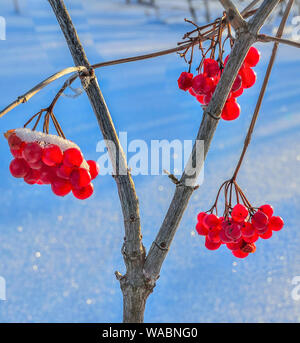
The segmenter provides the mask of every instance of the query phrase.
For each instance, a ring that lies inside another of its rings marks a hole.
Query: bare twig
[[[263,34],[259,34],[258,36],[257,34],[257,40],[261,42],[275,42],[291,46],[298,48],[300,48],[300,42],[295,41],[287,39],[279,38],[280,37],[275,37]]]
[[[253,132],[259,113],[262,103],[266,90],[274,64],[278,49],[278,42],[275,42],[273,48],[269,63],[267,69],[264,79],[263,83],[258,99],[254,112],[249,128],[244,144],[244,146],[239,160],[233,175],[232,180],[235,180],[239,171],[246,152],[248,147],[250,143]],[[282,37],[283,33],[291,8],[293,4],[294,0],[289,0],[284,13],[279,27],[277,32],[276,37],[280,39]]]

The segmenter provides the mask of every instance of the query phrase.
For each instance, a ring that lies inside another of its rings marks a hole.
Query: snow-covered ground
[[[208,209],[221,182],[230,177],[240,152],[272,46],[259,45],[263,60],[256,69],[258,76],[257,85],[240,98],[242,114],[238,120],[229,123],[221,122],[215,136],[206,162],[204,183],[194,195],[181,224],[155,290],[148,302],[145,317],[146,322],[300,322],[300,301],[293,300],[291,293],[294,287],[291,280],[300,275],[299,231],[300,211],[300,143],[299,134],[300,52],[294,48],[281,47],[251,146],[239,176],[239,181],[253,204],[273,203],[276,212],[285,219],[286,227],[268,240],[258,242],[256,253],[243,260],[235,259],[226,248],[213,253],[205,249],[203,240],[194,234],[195,216],[199,211]],[[12,178],[8,171],[10,156],[6,142],[3,138],[0,145],[2,159],[0,171],[0,274],[6,281],[7,301],[0,301],[0,322],[108,322],[121,321],[122,296],[113,271],[125,272],[120,252],[123,236],[122,220],[115,183],[110,176],[99,177],[95,183],[95,195],[87,201],[79,202],[70,196],[58,200],[48,188],[29,186]],[[127,131],[129,140],[142,138],[148,142],[152,139],[194,139],[203,113],[192,97],[178,90],[176,80],[185,66],[182,60],[175,54],[151,60],[104,68],[96,72],[118,131]],[[66,3],[91,63],[173,47],[190,27],[182,21],[189,15],[185,9],[176,12],[166,6],[158,16],[150,9],[133,5],[127,7],[122,0],[68,0]],[[0,16],[5,17],[7,25],[7,40],[0,42],[1,61],[0,104],[1,108],[48,75],[73,64],[68,49],[47,1],[20,0],[21,14],[14,13],[11,1],[0,2]],[[73,99],[64,96],[58,103],[55,112],[68,138],[76,142],[89,158],[97,159],[96,145],[101,136],[86,95]],[[140,201],[144,242],[148,249],[166,213],[174,188],[166,176],[136,176],[135,180]],[[49,103],[61,85],[59,81],[38,94],[28,103],[20,106],[0,120],[1,131],[22,126],[28,117]]]

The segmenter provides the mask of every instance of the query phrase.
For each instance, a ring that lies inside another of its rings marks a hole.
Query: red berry
[[[82,154],[81,151],[75,148],[70,148],[64,152],[63,162],[66,166],[71,167],[80,167],[84,159]]]
[[[251,223],[247,222],[246,221],[243,225],[242,230],[242,236],[245,237],[252,237],[255,233],[255,229]]]
[[[210,241],[208,237],[206,237],[205,242],[205,247],[210,250],[216,250],[221,246],[221,242],[217,243],[213,243],[215,242]]]
[[[240,250],[239,248],[238,250],[236,250],[232,251],[233,255],[238,258],[244,258],[248,256],[249,254]]]
[[[259,234],[259,236],[263,239],[268,239],[272,237],[272,229],[269,228],[267,231],[262,234]]]
[[[222,227],[222,229],[219,233],[220,238],[223,243],[229,243],[233,242],[233,239],[227,236],[227,235],[224,229]]]
[[[100,168],[97,162],[92,160],[88,160],[87,162],[89,166],[89,170],[91,177],[92,180],[96,178],[98,176]]]
[[[11,153],[14,157],[15,158],[23,158],[23,151],[26,143],[24,142],[22,142],[20,146],[16,147],[14,147],[10,148]]]
[[[203,68],[204,74],[208,77],[213,77],[217,76],[220,71],[219,65],[217,61],[213,59],[207,58],[203,60]]]
[[[208,239],[212,242],[214,243],[218,243],[221,242],[220,235],[219,237],[219,232],[217,231],[209,231],[207,235]]]
[[[73,170],[70,176],[70,181],[73,187],[79,189],[87,186],[91,181],[91,176],[89,172],[85,169],[83,168],[80,168]]]
[[[253,86],[255,84],[256,80],[256,73],[249,67],[244,67],[243,69],[242,67],[239,73],[242,78],[242,84],[243,88],[249,88]]]
[[[240,240],[236,242],[228,243],[226,244],[227,248],[233,251],[236,250],[240,249],[243,244],[243,240]]]
[[[209,232],[208,229],[205,228],[202,224],[198,222],[196,225],[196,230],[199,235],[201,235],[206,236],[208,233]]]
[[[183,90],[186,91],[190,88],[192,87],[193,74],[191,73],[186,72],[182,72],[178,80],[178,87]]]
[[[236,240],[240,238],[241,238],[242,234],[241,230],[242,226],[240,224],[230,221],[232,222],[228,222],[225,228],[225,232],[228,237],[234,239],[232,240]]]
[[[282,218],[278,216],[274,216],[270,218],[269,224],[269,228],[274,231],[279,231],[283,228],[284,224],[284,222]]]
[[[204,105],[208,105],[210,103],[213,93],[208,94],[204,95],[203,99]]]
[[[251,220],[253,226],[257,229],[262,229],[266,227],[268,223],[269,220],[266,214],[265,214],[261,211],[257,211],[253,216]]]
[[[23,142],[15,133],[14,133],[10,135],[8,139],[8,143],[11,149],[20,149]]]
[[[240,107],[236,100],[234,99],[229,99],[225,104],[221,116],[222,119],[225,120],[229,121],[234,120],[239,117],[240,113]]]
[[[24,159],[15,159],[11,161],[9,168],[12,175],[13,176],[16,178],[22,178],[24,177],[29,173],[30,169],[27,163]]]
[[[191,87],[189,90],[189,92],[192,96],[196,96],[197,95],[193,90]]]
[[[40,178],[39,176],[40,181],[44,184],[50,184],[57,178],[56,173],[56,168],[54,167],[50,167],[45,165],[45,166],[42,167],[40,171]]]
[[[255,67],[258,63],[260,59],[260,53],[255,47],[251,47],[249,50],[245,59],[245,62],[251,67]]]
[[[271,205],[267,204],[265,205],[261,205],[263,206],[259,207],[259,210],[263,212],[265,214],[266,214],[269,219],[272,217],[274,210],[273,212],[273,207]]]
[[[207,213],[205,212],[200,212],[197,216],[197,221],[202,224],[203,223],[203,219],[207,216]]]
[[[231,213],[231,216],[234,221],[238,222],[242,222],[247,218],[249,214],[248,210],[245,206],[241,204],[236,204],[238,205],[235,205]]]
[[[213,89],[215,87],[214,80],[213,78],[209,78],[204,76],[203,74],[198,74],[200,75],[195,76],[193,80],[192,87],[193,91],[198,95],[202,95],[210,93]]]
[[[32,163],[28,163],[31,169],[34,169],[39,170],[44,166],[45,166],[43,162],[42,161],[42,160],[37,161],[39,162]]]
[[[52,144],[50,144],[44,148],[42,159],[44,163],[48,166],[53,166],[57,165],[61,163],[63,158],[63,154],[59,146]]]
[[[239,75],[238,74],[234,82],[231,90],[233,92],[237,92],[241,87],[242,89],[242,77]]]
[[[242,88],[241,86],[240,89],[238,91],[234,92],[232,92],[232,97],[236,98],[242,95],[244,90],[243,86]]]
[[[244,241],[248,243],[252,243],[256,242],[259,238],[258,234],[255,232],[256,233],[252,236],[248,237],[243,237]]]
[[[212,214],[207,214],[203,220],[203,226],[209,230],[214,230],[220,225],[220,221],[218,217],[216,215]]]
[[[69,181],[63,179],[57,178],[52,182],[51,186],[53,193],[58,196],[64,196],[70,193],[72,187]]]
[[[196,97],[197,101],[201,103],[201,104],[205,104],[204,97],[205,99],[205,95],[196,95]]]
[[[40,175],[39,171],[34,169],[30,169],[29,173],[24,177],[24,181],[29,184],[31,185],[35,184],[39,181],[40,177]]]
[[[26,143],[26,144],[23,151],[23,158],[29,163],[36,163],[40,161],[42,157],[43,153],[43,150],[41,146],[36,142],[32,142],[30,143]]]
[[[71,174],[73,170],[74,169],[66,166],[67,165],[61,164],[57,169],[56,173],[58,177],[62,178],[63,179],[69,179]]]
[[[73,195],[77,198],[81,200],[87,199],[88,198],[93,194],[94,188],[92,183],[90,183],[90,184],[85,187],[84,187],[80,189],[72,189]]]

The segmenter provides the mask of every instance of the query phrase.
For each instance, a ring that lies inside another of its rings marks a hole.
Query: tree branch
[[[267,43],[268,42],[275,42],[291,46],[298,48],[300,48],[300,42],[292,41],[294,40],[285,39],[277,37],[275,37],[263,34],[260,34],[256,36],[258,41]]]
[[[143,272],[143,267],[145,256],[145,251],[142,240],[139,211],[139,205],[133,181],[127,166],[126,158],[121,146],[110,114],[102,94],[96,77],[86,56],[70,17],[62,0],[48,0],[56,16],[66,40],[74,61],[77,66],[84,66],[91,72],[90,76],[81,78],[99,124],[103,136],[107,143],[107,147],[114,169],[114,177],[116,181],[124,219],[125,233],[124,243],[122,251],[126,267],[126,275],[120,280],[122,289],[124,296],[124,321],[142,321],[141,314],[137,311],[137,306],[143,306],[143,304],[135,302],[134,295],[141,296],[140,294],[135,294],[136,290],[144,286],[145,280]],[[143,289],[140,291],[147,291]]]
[[[247,31],[242,31],[235,43],[219,83],[209,104],[204,112],[203,117],[196,139],[190,159],[193,163],[188,163],[188,165],[196,166],[196,172],[191,176],[187,167],[186,167],[178,185],[162,225],[155,240],[152,245],[146,258],[145,267],[146,274],[151,275],[154,280],[159,276],[161,267],[167,255],[168,251],[193,191],[193,187],[202,168],[204,161],[197,163],[197,141],[204,141],[204,159],[206,156],[219,121],[214,118],[219,118],[233,83],[243,62],[250,47],[252,46],[261,27],[274,8],[278,4],[279,0],[265,0],[253,18],[249,23],[249,27]],[[159,246],[165,246],[166,250],[160,249]]]
[[[229,20],[234,29],[237,31],[242,28],[247,26],[247,25],[246,21],[245,21],[237,8],[231,0],[220,0],[221,3],[225,9],[227,13],[228,17]]]

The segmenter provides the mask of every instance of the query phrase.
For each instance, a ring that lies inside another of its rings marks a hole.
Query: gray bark
[[[90,71],[89,75],[81,75],[81,79],[94,111],[104,138],[114,143],[118,153],[119,158],[115,161],[115,157],[109,144],[107,145],[111,159],[116,162],[115,176],[124,219],[125,235],[122,251],[126,267],[126,272],[124,276],[116,272],[123,294],[123,322],[143,322],[144,313],[146,301],[149,295],[153,290],[160,271],[189,200],[194,190],[194,184],[202,166],[198,165],[196,172],[191,176],[187,166],[176,188],[174,196],[162,225],[147,257],[142,242],[138,199],[136,195],[134,184],[127,166],[124,153],[120,144],[108,109],[95,76],[84,51],[71,20],[62,0],[48,0],[52,7],[65,37],[76,66],[84,66]],[[220,117],[222,109],[228,96],[229,92],[248,50],[255,41],[258,32],[268,16],[280,0],[265,0],[256,14],[247,25],[243,25],[238,31],[238,36],[223,74],[210,103],[204,113],[196,140],[204,140],[204,155],[206,156],[219,121],[214,118]],[[195,164],[197,155],[195,144],[190,160]],[[120,171],[125,171],[125,175],[120,175]],[[240,14],[235,10],[236,15]]]

